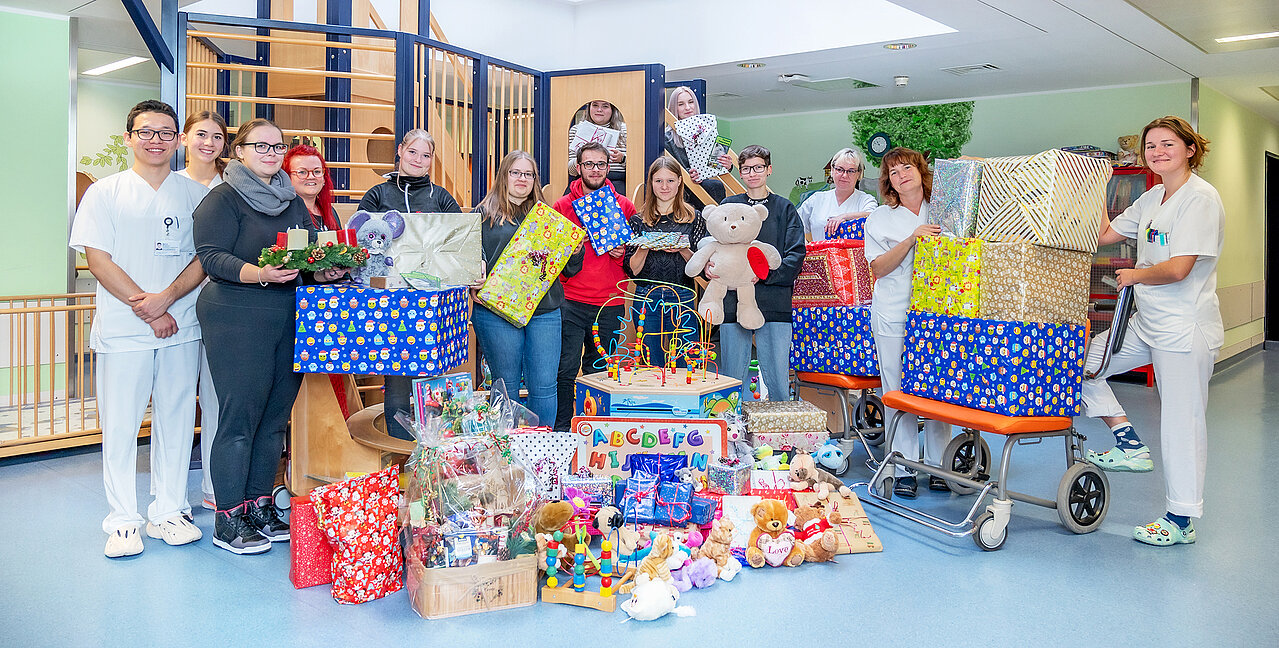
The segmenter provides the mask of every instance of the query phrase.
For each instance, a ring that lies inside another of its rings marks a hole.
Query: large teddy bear
[[[805,558],[805,548],[787,528],[788,510],[783,502],[773,499],[764,499],[750,509],[756,525],[751,532],[746,549],[746,558],[751,567],[759,568],[765,565],[778,566],[797,566],[803,563]]]
[[[780,268],[781,257],[776,247],[755,240],[769,214],[763,205],[752,206],[738,203],[709,205],[702,212],[709,236],[699,242],[697,251],[688,261],[685,269],[687,276],[697,276],[710,267],[716,278],[711,279],[697,307],[698,314],[716,326],[724,322],[723,300],[729,290],[737,291],[737,323],[748,330],[760,329],[765,322],[755,298],[755,279],[765,279],[769,270]]]

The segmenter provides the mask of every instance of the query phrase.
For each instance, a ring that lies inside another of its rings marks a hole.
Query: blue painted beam
[[[430,0],[418,0],[418,13],[416,34],[425,37],[429,37],[430,27]],[[406,29],[401,31],[408,31]]]
[[[550,176],[549,168],[550,132],[550,75],[546,73],[536,75],[534,92],[535,96],[534,103],[535,109],[534,120],[534,127],[533,152],[543,183],[547,182]]]
[[[167,45],[160,29],[152,19],[142,0],[122,0],[122,4],[129,15],[152,56],[163,69],[173,73],[175,69],[173,50]],[[176,0],[165,0],[162,4],[162,16],[164,12],[164,5],[172,4],[174,18],[176,19]],[[173,26],[176,32],[176,20]]]
[[[488,192],[488,180],[487,155],[489,143],[487,139],[487,121],[489,113],[488,80],[488,67],[491,62],[488,58],[481,56],[475,59],[472,86],[473,90],[472,99],[472,150],[471,159],[472,181],[472,193],[471,206],[477,205]]]
[[[269,81],[266,73],[255,73],[255,90],[254,95],[258,97],[269,97]],[[256,64],[263,66],[270,66],[270,43],[258,42],[256,46]],[[259,19],[258,23],[269,22],[271,6],[270,0],[258,0],[256,9]],[[254,116],[274,120],[274,105],[268,104],[256,104]],[[258,28],[255,33],[265,36],[270,34],[269,28]]]
[[[416,118],[413,92],[415,87],[414,68],[414,56],[417,46],[411,34],[401,32],[396,35],[395,130],[396,134],[402,138],[405,133],[414,128]],[[420,77],[424,83],[427,77],[424,70]]]
[[[332,32],[333,28],[350,27],[353,21],[352,0],[329,0],[327,4],[326,27],[329,31],[326,39],[336,44],[351,42],[351,36]],[[325,81],[325,101],[348,102],[352,100],[352,79],[328,77]],[[347,138],[325,138],[323,154],[326,160],[333,162],[349,162],[351,158],[351,140]],[[347,108],[325,108],[325,131],[350,133],[351,125],[351,110]],[[340,72],[352,72],[352,56],[350,48],[330,47],[326,49],[326,70]],[[350,189],[350,168],[331,168],[330,173],[336,189]],[[349,201],[349,197],[336,197],[339,202]]]

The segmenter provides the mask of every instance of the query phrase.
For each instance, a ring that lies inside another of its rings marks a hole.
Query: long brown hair
[[[1143,128],[1138,151],[1141,164],[1146,165],[1145,155],[1146,137],[1150,130],[1161,127],[1172,131],[1189,148],[1195,149],[1188,161],[1190,171],[1197,171],[1201,165],[1209,149],[1209,141],[1194,130],[1186,120],[1176,116],[1166,116],[1154,120]]]
[[[673,173],[680,181],[680,185],[675,195],[672,214],[674,222],[683,224],[693,222],[696,215],[694,209],[684,201],[684,186],[682,174],[682,166],[673,158],[667,155],[663,155],[656,158],[647,171],[644,192],[644,198],[640,211],[641,218],[645,224],[651,227],[656,225],[660,216],[657,212],[657,200],[653,186],[653,178],[656,172],[663,170]]]
[[[880,193],[884,203],[891,207],[897,207],[900,203],[900,196],[895,188],[891,186],[889,170],[892,166],[900,164],[908,164],[913,166],[919,171],[923,187],[925,200],[930,200],[933,180],[933,173],[924,155],[915,150],[903,147],[895,147],[883,155],[880,164],[881,174],[879,182]]]
[[[206,120],[211,120],[218,126],[223,136],[223,148],[214,159],[215,169],[220,176],[223,172],[227,163],[224,157],[229,155],[229,146],[230,138],[226,121],[219,113],[207,110],[202,110],[191,114],[186,118],[182,133],[189,134],[196,124]]]
[[[514,224],[519,216],[526,215],[539,202],[544,202],[536,161],[530,154],[521,150],[514,150],[503,157],[494,176],[493,184],[488,193],[477,207],[492,224]],[[532,190],[527,198],[519,205],[513,205],[510,198],[509,187],[510,171],[517,160],[527,160],[532,166],[534,175],[532,179]]]

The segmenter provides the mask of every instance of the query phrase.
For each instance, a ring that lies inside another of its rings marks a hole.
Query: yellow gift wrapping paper
[[[517,326],[523,326],[527,324],[536,308],[586,235],[585,231],[544,203],[538,203],[525,218],[498,259],[477,295],[476,301]]]
[[[985,319],[1030,322],[1086,324],[1092,255],[1085,252],[1052,248],[1026,243],[987,243],[982,250],[982,282],[978,317]]]
[[[969,317],[978,317],[984,240],[970,238],[957,238],[941,236],[921,237],[916,244],[912,285],[911,309],[931,313]]]
[[[992,158],[983,160],[976,236],[984,240],[1008,242],[1025,241],[1042,245],[1093,253],[1097,250],[1097,238],[1105,213],[1105,191],[1113,170],[1108,160],[1088,157],[1053,149],[1031,156]]]

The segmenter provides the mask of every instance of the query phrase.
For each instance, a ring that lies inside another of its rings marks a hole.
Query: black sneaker
[[[270,542],[260,534],[250,521],[245,511],[246,504],[241,505],[227,511],[216,511],[213,543],[217,546],[236,554],[255,554],[265,552],[270,549]]]
[[[930,491],[941,492],[949,492],[950,490],[946,482],[943,478],[936,476],[930,476],[929,478],[928,487]]]
[[[273,497],[267,495],[246,502],[246,517],[261,536],[272,542],[288,542],[290,538],[290,526],[281,518],[279,510],[275,505]]]
[[[909,499],[914,499],[917,495],[917,478],[914,476],[906,476],[895,479],[893,494],[896,496]]]

